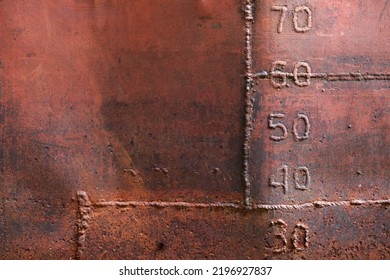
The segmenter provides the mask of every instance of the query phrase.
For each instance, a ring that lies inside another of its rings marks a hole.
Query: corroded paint
[[[388,1],[289,1],[229,0],[148,0],[144,1],[108,0],[80,1],[76,0],[40,1],[2,0],[0,4],[0,151],[0,258],[7,259],[388,259],[390,255],[389,241],[390,121],[390,68],[389,13]]]

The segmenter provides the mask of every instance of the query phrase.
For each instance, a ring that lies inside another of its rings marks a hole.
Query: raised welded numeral
[[[270,72],[271,78],[270,80],[272,85],[276,88],[282,88],[287,86],[287,74],[284,70],[285,66],[287,66],[287,62],[285,61],[274,61],[271,66]]]
[[[286,115],[282,113],[271,113],[269,117],[268,124],[269,128],[274,129],[280,129],[282,134],[283,135],[278,136],[274,135],[271,135],[270,138],[275,141],[281,141],[287,138],[288,135],[288,131],[286,127],[283,123],[279,122],[275,122],[275,119],[282,119],[286,117]]]
[[[305,62],[297,62],[294,66],[293,73],[294,77],[294,81],[296,85],[300,87],[304,87],[309,86],[311,82],[310,80],[312,72],[309,64]],[[301,69],[305,71],[301,72],[300,71]],[[303,79],[300,78],[304,77],[303,78]]]
[[[293,247],[296,251],[302,251],[305,249],[309,247],[309,232],[308,228],[305,224],[299,223],[295,225],[295,227],[291,238]]]
[[[295,63],[293,68],[293,72],[291,73],[286,72],[285,68],[287,65],[287,61],[278,60],[271,63],[270,74],[270,79],[272,86],[278,89],[289,87],[287,80],[289,78],[293,79],[294,84],[300,87],[308,87],[311,83],[312,71],[311,67],[308,63],[303,61]]]
[[[310,173],[308,168],[304,166],[301,166],[297,167],[294,173],[293,177],[295,185],[295,188],[299,190],[306,190],[309,188],[311,177],[310,178]]]
[[[283,27],[287,12],[288,9],[287,6],[280,6],[276,5],[271,8],[272,11],[276,11],[280,12],[280,17],[278,23],[277,31],[278,33],[282,33],[283,31]]]
[[[288,191],[288,175],[289,169],[287,165],[283,165],[277,169],[275,173],[271,175],[270,182],[270,186],[275,188],[282,187],[285,195]],[[280,182],[277,181],[278,177],[281,178]]]
[[[296,252],[298,251],[302,251],[309,247],[309,230],[308,226],[302,223],[297,223],[294,228],[290,236],[287,231],[288,225],[284,220],[280,219],[270,220],[270,225],[271,231],[266,236],[266,250],[270,251],[273,253],[286,253],[289,249]],[[290,239],[291,243],[287,241]]]
[[[293,129],[293,135],[295,140],[298,141],[303,141],[308,139],[310,135],[311,126],[310,121],[307,115],[301,113],[300,112],[295,120],[294,118]],[[298,128],[299,122],[303,122],[304,128],[305,128],[304,131],[303,135],[300,135],[298,131]]]
[[[294,29],[296,32],[303,33],[309,31],[312,27],[313,21],[312,17],[312,13],[311,8],[305,5],[301,5],[296,7],[293,14],[293,19]],[[305,23],[301,25],[299,22],[299,17],[302,15],[300,14],[304,14],[306,16],[306,20]]]
[[[311,131],[311,124],[308,116],[302,113],[298,113],[297,117],[293,120],[292,133],[295,141],[300,142],[298,141],[303,141],[309,139]],[[268,127],[273,130],[278,130],[281,132],[276,132],[270,136],[271,140],[279,142],[287,139],[288,135],[288,129],[285,124],[282,123],[281,120],[287,117],[284,113],[270,113],[268,121]],[[299,131],[299,127],[303,125],[304,129],[303,133]],[[299,124],[302,123],[302,125]]]
[[[282,219],[277,219],[279,220],[271,220],[270,225],[273,229],[273,237],[274,241],[272,245],[269,249],[274,253],[281,253],[286,252],[287,248],[287,239],[285,235],[286,235],[287,225]]]
[[[275,188],[279,188],[279,187],[283,188],[284,194],[287,194],[289,189],[289,176],[291,176],[289,172],[291,168],[287,165],[282,165],[276,169],[274,173],[270,177],[270,186]],[[311,176],[309,170],[306,166],[297,166],[294,170],[292,178],[294,185],[295,189],[304,191],[309,189],[311,181]]]
[[[296,7],[292,12],[293,16],[292,21],[294,31],[298,33],[303,33],[307,32],[312,29],[313,23],[313,15],[312,11],[310,7],[305,5],[301,5]],[[285,5],[275,5],[271,7],[271,11],[279,12],[279,16],[278,20],[277,31],[279,34],[283,33],[283,29],[286,19],[288,12],[288,7]]]

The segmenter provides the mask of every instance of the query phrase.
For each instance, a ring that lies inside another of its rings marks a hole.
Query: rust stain
[[[188,1],[174,0],[113,1],[43,0],[39,1],[3,0],[0,4],[0,22],[7,27],[0,30],[0,182],[0,259],[389,259],[389,174],[390,115],[389,32],[388,1],[309,0],[305,2],[289,0],[279,4],[271,0]]]
[[[125,221],[123,229],[143,227],[143,223],[133,216],[142,213],[156,212],[159,220],[160,216],[158,213],[163,212],[166,218],[143,230],[147,231],[159,227],[159,223],[163,224],[173,217],[176,224],[176,219],[184,218],[194,209],[205,212],[207,219],[213,221],[213,215],[220,215],[214,211],[223,211],[225,217],[238,216],[242,219],[249,216],[257,217],[261,214],[265,221],[274,215],[279,215],[294,213],[294,217],[300,215],[302,220],[308,219],[307,215],[312,215],[311,211],[321,211],[326,208],[334,209],[335,213],[355,208],[358,212],[364,209],[373,209],[380,206],[379,211],[386,211],[390,204],[390,200],[373,200],[329,201],[316,201],[312,203],[281,205],[255,205],[250,209],[243,204],[221,202],[209,203],[202,203],[158,201],[108,201],[100,199],[92,202],[84,190],[77,193],[79,200],[79,207],[80,217],[78,231],[79,242],[76,253],[76,258],[81,259],[97,251],[92,247],[97,245],[99,249],[98,258],[105,259],[117,258],[119,256],[130,255],[135,259],[151,257],[146,251],[151,250],[153,255],[163,247],[168,251],[159,258],[178,258],[184,251],[172,253],[172,247],[177,246],[164,236],[164,241],[156,241],[157,247],[150,246],[149,235],[137,238],[136,243],[141,242],[144,247],[139,254],[132,252],[124,253],[119,252],[109,245],[101,242],[101,238],[106,239],[107,233],[113,240],[119,234],[122,238],[128,235],[115,226],[106,226],[118,220]],[[273,258],[277,255],[286,255],[291,246],[293,252],[305,255],[311,249],[310,243],[317,244],[319,240],[312,233],[322,223],[316,224],[319,215],[316,219],[311,219],[310,225],[300,222],[296,224],[291,237],[291,242],[287,240],[287,222],[281,219],[271,220],[270,227],[281,226],[283,231],[275,233],[275,237],[283,242],[283,247],[277,245],[269,246],[268,241],[261,245],[268,253],[268,257]],[[261,219],[257,226],[266,239],[272,239],[269,233],[265,234],[267,226]],[[195,229],[191,229],[188,236],[193,243],[190,244],[196,252],[198,239],[193,236]],[[212,258],[216,255],[210,251],[203,251],[204,255],[202,258]],[[248,253],[237,252],[236,257],[240,259]],[[115,220],[105,220],[106,215],[115,216]],[[319,255],[311,254],[311,258],[324,258]],[[188,225],[178,229],[184,231],[189,230]],[[232,226],[236,221],[232,220],[227,226]],[[95,236],[100,232],[104,235],[100,238]],[[220,256],[226,256],[232,252],[226,252]],[[263,252],[259,247],[257,254]],[[87,230],[90,226],[96,230]],[[260,211],[268,211],[268,215]],[[88,237],[89,233],[95,237]],[[327,219],[326,215],[322,218]],[[183,240],[179,239],[179,243]]]

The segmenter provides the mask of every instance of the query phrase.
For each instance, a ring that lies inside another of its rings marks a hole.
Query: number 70
[[[312,11],[309,7],[305,5],[301,5],[296,7],[293,12],[293,24],[295,32],[304,33],[308,31],[312,28],[313,23],[312,16]],[[277,30],[278,33],[282,33],[285,20],[288,9],[286,5],[276,5],[271,8],[272,11],[275,11],[280,12],[280,16],[278,25]],[[306,21],[302,26],[299,22],[299,18],[301,13],[305,13],[306,15]]]

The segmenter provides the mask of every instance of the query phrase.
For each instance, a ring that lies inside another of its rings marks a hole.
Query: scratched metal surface
[[[389,259],[390,104],[389,100],[390,80],[390,8],[387,1],[306,1],[232,0],[148,0],[144,1],[106,0],[77,1],[73,0],[49,1],[2,0],[0,4],[0,173],[0,259]]]

